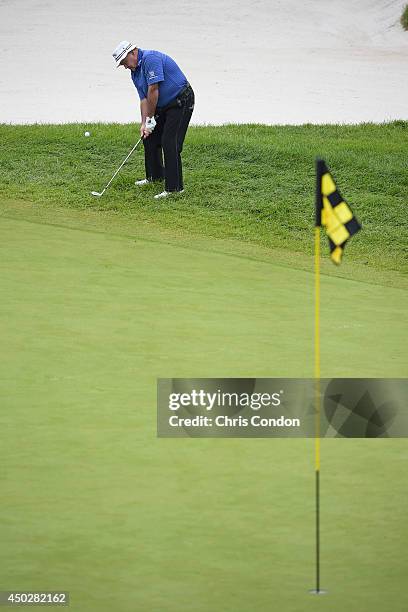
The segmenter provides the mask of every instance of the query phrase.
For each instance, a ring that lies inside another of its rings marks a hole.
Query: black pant
[[[165,191],[182,191],[183,185],[181,154],[184,140],[194,107],[194,93],[190,85],[180,93],[178,97],[165,107],[156,109],[155,119],[157,123],[155,129],[144,141],[146,178],[150,180],[158,180],[165,179]],[[163,163],[163,153],[164,155],[164,166]]]

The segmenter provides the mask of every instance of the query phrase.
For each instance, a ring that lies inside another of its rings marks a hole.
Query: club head
[[[98,197],[101,197],[103,194],[103,192],[100,193],[95,191],[93,191],[92,190],[91,195]]]

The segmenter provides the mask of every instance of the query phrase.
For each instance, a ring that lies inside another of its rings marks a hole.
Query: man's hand
[[[156,121],[154,117],[146,117],[146,118],[145,122],[141,124],[140,132],[141,138],[146,139],[153,131],[156,125]]]
[[[154,129],[156,126],[156,121],[154,117],[154,116],[150,117],[146,117],[146,120],[145,125],[146,129],[150,131],[150,133],[154,131]]]
[[[151,130],[147,129],[146,124],[144,123],[142,123],[140,127],[140,135],[142,139],[145,139],[149,137],[151,133]]]

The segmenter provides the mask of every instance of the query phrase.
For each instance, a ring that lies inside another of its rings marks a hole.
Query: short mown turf
[[[311,376],[313,369],[313,274],[303,270],[241,254],[218,252],[210,239],[200,247],[166,242],[161,234],[140,226],[133,236],[110,231],[87,211],[44,211],[15,202],[1,219],[1,331],[3,354],[1,369],[1,537],[0,558],[2,588],[70,590],[72,610],[87,612],[150,610],[168,612],[246,612],[250,610],[313,611],[318,603],[307,591],[314,586],[314,455],[313,440],[182,440],[156,439],[156,377],[238,376]],[[406,489],[403,485],[407,455],[405,440],[323,440],[321,481],[322,585],[330,591],[318,604],[333,612],[404,611],[408,606],[405,584],[407,568]],[[393,287],[327,276],[322,278],[322,374],[332,376],[403,376],[406,371],[405,325],[406,291]]]

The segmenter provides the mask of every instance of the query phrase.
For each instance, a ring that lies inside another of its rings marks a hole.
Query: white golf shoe
[[[150,179],[144,178],[146,179],[137,180],[135,181],[135,185],[138,186],[143,186],[147,185],[153,181],[148,180]]]
[[[183,190],[177,191],[167,192],[169,191],[164,191],[154,196],[154,199],[160,199],[177,194],[181,194],[184,192],[184,188]]]

